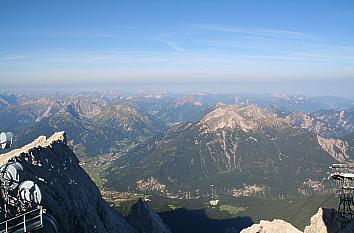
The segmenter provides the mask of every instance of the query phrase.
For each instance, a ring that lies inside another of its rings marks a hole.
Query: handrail
[[[33,220],[39,219],[38,220],[38,226],[35,226],[35,228],[43,226],[43,207],[40,206],[38,209],[34,209],[27,212],[19,215],[10,219],[8,219],[0,223],[0,232],[8,233],[12,230],[17,228],[23,225],[22,228],[26,233],[28,229],[28,228]],[[20,221],[15,222],[15,221],[20,219]],[[14,221],[13,225],[10,223]],[[31,214],[36,216],[30,216]],[[5,226],[4,230],[3,228],[4,224]],[[32,230],[34,229],[29,229]]]
[[[40,215],[37,216],[28,220],[27,219],[26,222],[23,222],[18,223],[15,225],[13,225],[7,228],[7,230],[10,230],[15,228],[21,225],[26,223],[27,222],[30,222],[32,220],[37,219],[35,218],[39,218],[42,216]],[[24,227],[24,231],[26,229],[25,225]]]
[[[18,218],[24,215],[29,214],[36,211],[40,211],[41,214],[43,210],[43,207],[40,206],[40,208],[31,210],[22,214],[12,218],[4,221],[0,223],[0,225],[7,221],[10,221]]]

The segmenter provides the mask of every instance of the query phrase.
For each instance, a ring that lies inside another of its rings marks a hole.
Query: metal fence
[[[43,227],[43,208],[40,206],[39,208],[26,212],[15,217],[7,220],[0,223],[0,233],[17,233],[28,232],[36,230],[42,227]]]

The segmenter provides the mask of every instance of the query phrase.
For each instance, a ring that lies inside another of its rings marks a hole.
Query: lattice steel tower
[[[333,164],[331,168],[334,170],[330,177],[336,181],[339,187],[338,193],[337,193],[339,197],[339,201],[338,212],[343,216],[351,220],[354,219],[354,201],[353,197],[354,187],[354,163],[350,163],[352,164]]]

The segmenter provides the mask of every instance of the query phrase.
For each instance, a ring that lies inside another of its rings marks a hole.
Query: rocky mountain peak
[[[333,110],[323,110],[311,113],[298,112],[287,115],[284,119],[286,122],[294,127],[299,128],[306,129],[323,137],[334,137],[339,138],[350,133],[354,132],[353,121],[353,111],[349,109],[345,111]]]
[[[334,209],[332,209],[320,208],[317,213],[313,216],[311,218],[311,224],[305,228],[304,233],[348,233],[353,232],[354,229],[352,224],[349,225],[349,220],[343,217]]]
[[[140,199],[131,207],[131,211],[128,217],[128,222],[140,233],[172,233],[170,229],[164,223],[157,213],[144,201]]]
[[[175,105],[177,106],[181,106],[184,105],[189,104],[197,106],[202,106],[203,104],[204,103],[193,96],[185,96],[177,100]]]
[[[350,233],[354,232],[354,221],[350,221],[339,214],[335,209],[319,208],[318,212],[313,216],[312,215],[310,225],[305,227],[304,233]],[[241,231],[241,233],[301,233],[301,231],[297,229],[290,224],[282,220],[275,220],[271,222],[261,220],[259,224],[254,224],[250,227]]]
[[[9,160],[16,157],[20,156],[22,154],[26,154],[30,153],[31,150],[38,148],[44,148],[49,147],[53,144],[55,143],[59,143],[65,145],[67,145],[66,134],[63,130],[62,132],[58,132],[52,135],[52,136],[48,138],[44,136],[41,136],[36,139],[31,143],[24,146],[22,148],[16,149],[4,154],[0,154],[0,165],[4,164]]]
[[[64,100],[64,105],[70,105],[75,111],[76,112],[82,116],[89,118],[95,117],[95,116],[99,114],[107,107],[107,103],[103,100],[102,99],[97,97],[85,98],[81,98],[74,96]]]
[[[270,221],[261,220],[259,224],[255,224],[248,228],[241,231],[241,233],[302,233],[302,232],[290,224],[282,220],[274,219],[276,220]]]
[[[314,118],[312,117],[308,114],[302,113],[294,113],[285,117],[285,121],[289,123],[289,124],[293,124],[294,126],[306,129],[308,129],[314,125]]]
[[[73,151],[68,147],[66,134],[64,131],[55,133],[50,137],[41,136],[29,144],[4,154],[0,154],[0,166],[6,163],[10,160],[18,162],[22,165],[26,179],[34,181],[40,188],[42,195],[42,205],[56,220],[59,233],[132,233],[141,232],[170,233],[169,229],[163,222],[157,213],[141,200],[133,206],[129,221],[131,225],[117,212],[112,208],[102,199],[100,191],[84,170],[79,166],[79,161]],[[140,229],[148,229],[152,231],[143,231]]]
[[[42,195],[42,204],[52,216],[56,219],[59,233],[84,233],[88,232],[97,233],[133,233],[134,229],[114,210],[108,206],[101,196],[100,192],[97,187],[81,167],[77,158],[73,152],[67,145],[65,132],[59,132],[47,139],[45,136],[41,136],[31,143],[19,149],[14,150],[6,154],[0,155],[1,161],[1,165],[5,163],[10,159],[20,163],[23,166],[26,179],[36,182],[40,188]]]
[[[113,109],[119,112],[120,111],[124,111],[126,113],[131,113],[129,114],[137,113],[137,112],[134,107],[130,106],[131,105],[120,104],[116,104],[112,106],[112,110]]]
[[[106,111],[100,114],[97,118],[102,120],[107,123],[109,122],[111,124],[118,126],[123,126],[128,130],[132,130],[133,128],[132,124],[137,123],[147,124],[149,123],[149,119],[145,116],[143,115],[139,112],[133,106],[122,104],[116,104]]]
[[[119,132],[126,135],[139,136],[149,136],[154,132],[158,130],[156,125],[153,119],[148,115],[144,114],[137,110],[134,106],[123,104],[115,104],[110,108],[95,117],[95,122],[106,127],[109,127],[116,130],[121,131]]]
[[[273,113],[262,110],[261,108],[255,105],[250,105],[245,107],[241,107],[238,105],[218,105],[214,110],[203,117],[199,123],[202,125],[205,125],[210,129],[214,131],[225,128],[238,128],[246,132],[251,131],[261,126],[267,126],[284,124],[284,122]]]

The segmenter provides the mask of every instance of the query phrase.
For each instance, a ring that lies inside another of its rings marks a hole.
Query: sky
[[[142,86],[167,85],[178,87],[206,87],[220,90],[226,88],[250,92],[274,91],[281,92],[297,92],[346,96],[353,96],[354,78],[354,0],[302,0],[292,1],[276,0],[190,1],[177,0],[173,1],[165,0],[144,1],[52,0],[0,0],[0,87],[50,87],[138,85]]]

